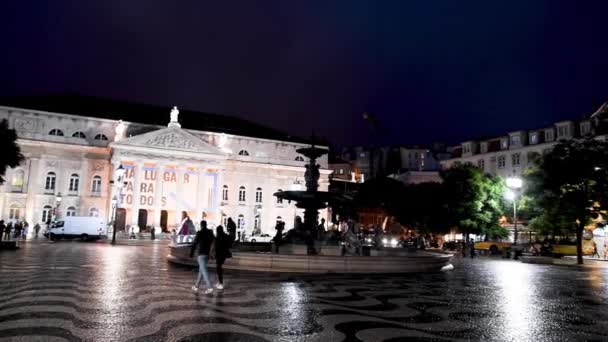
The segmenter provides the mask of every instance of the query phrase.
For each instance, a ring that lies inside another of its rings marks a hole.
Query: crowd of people
[[[8,241],[22,239],[26,239],[30,233],[30,227],[28,222],[24,221],[15,221],[5,222],[4,220],[0,220],[0,241]],[[38,238],[41,229],[40,224],[37,223],[33,228],[34,232],[34,238]]]

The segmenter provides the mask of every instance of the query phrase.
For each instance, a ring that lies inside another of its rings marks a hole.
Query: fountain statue
[[[304,222],[295,233],[295,238],[306,243],[308,254],[316,254],[314,247],[314,243],[318,221],[318,210],[327,207],[327,204],[331,199],[333,195],[327,192],[318,191],[320,174],[319,170],[320,165],[315,161],[320,157],[328,153],[328,150],[316,147],[313,143],[310,147],[302,148],[295,151],[310,159],[306,165],[305,180],[306,191],[281,191],[273,194],[278,198],[290,201],[295,201],[298,208],[304,209]]]

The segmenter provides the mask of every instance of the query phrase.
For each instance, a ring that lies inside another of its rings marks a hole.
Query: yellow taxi
[[[577,256],[577,248],[576,244],[556,244],[552,246],[552,254],[555,256]],[[594,244],[592,239],[582,239],[582,245],[583,255],[590,255],[594,254]]]
[[[489,251],[493,254],[495,254],[505,248],[509,248],[513,245],[511,242],[491,241],[481,241],[475,243],[475,249],[478,250],[482,250]]]

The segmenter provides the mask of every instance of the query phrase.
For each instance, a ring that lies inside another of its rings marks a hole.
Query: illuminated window
[[[45,205],[42,211],[42,223],[46,223],[51,219],[52,207],[47,205],[46,207]]]
[[[295,159],[295,161],[298,161],[303,162],[304,160],[305,159],[301,156],[297,156]]]
[[[73,132],[72,137],[77,138],[86,139],[86,137],[84,133],[80,131],[78,131],[74,133]]]
[[[501,142],[501,149],[507,149],[508,147],[508,140],[506,139],[502,139]]]
[[[12,177],[11,181],[12,189],[13,192],[21,192],[23,191],[24,179],[24,171],[20,169],[14,171]]]
[[[53,191],[55,190],[56,178],[56,174],[53,172],[48,172],[46,177],[45,184],[45,190],[49,191]]]
[[[258,203],[262,203],[262,189],[258,187],[256,190],[255,202]]]
[[[246,191],[244,186],[241,186],[239,189],[239,202],[245,202],[246,198]]]
[[[79,176],[76,174],[72,174],[70,177],[69,185],[69,189],[67,189],[71,192],[76,192],[78,191],[79,183]]]
[[[344,174],[344,169],[339,169],[339,174],[342,175]]]
[[[108,141],[108,139],[106,135],[102,134],[97,134],[94,138],[94,140],[104,141]]]
[[[93,178],[91,191],[93,192],[91,193],[97,194],[101,192],[101,184],[102,180],[100,176],[94,176]]]
[[[222,196],[222,200],[224,201],[228,201],[228,186],[226,185],[223,186]]]
[[[554,134],[552,129],[545,131],[545,141],[548,142],[553,141],[554,139]]]
[[[66,216],[76,216],[76,208],[72,206],[71,206],[67,208],[66,212]]]
[[[237,227],[239,230],[243,230],[245,227],[245,222],[244,215],[240,214],[237,219]]]
[[[536,133],[532,133],[530,136],[530,144],[537,144],[538,142],[538,134]]]
[[[242,151],[239,151],[238,155],[243,156],[249,156],[249,155],[248,151],[244,150],[240,150]]]
[[[9,209],[9,219],[12,220],[19,220],[20,218],[20,216],[21,208],[16,205],[17,204],[12,204]]]
[[[89,212],[89,216],[92,217],[99,217],[99,209],[98,209],[94,207],[92,208],[90,208]]]
[[[511,144],[516,146],[520,144],[520,136],[518,135],[513,135],[511,138]]]
[[[62,130],[58,129],[52,129],[49,133],[49,135],[56,136],[64,136],[64,134]]]

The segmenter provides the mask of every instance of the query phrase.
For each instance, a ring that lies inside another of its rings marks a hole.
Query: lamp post
[[[520,190],[523,186],[523,182],[521,178],[513,176],[506,179],[507,192],[505,193],[505,197],[513,202],[513,211],[514,233],[514,245],[516,245],[518,240],[517,219],[517,203],[519,195]]]
[[[112,199],[113,218],[113,222],[112,245],[115,245],[116,241],[117,222],[118,197],[117,199],[116,192],[120,197],[120,192],[122,188],[123,184],[123,178],[125,171],[124,166],[123,168],[122,163],[116,170],[116,178],[115,185],[116,189],[115,194]]]

